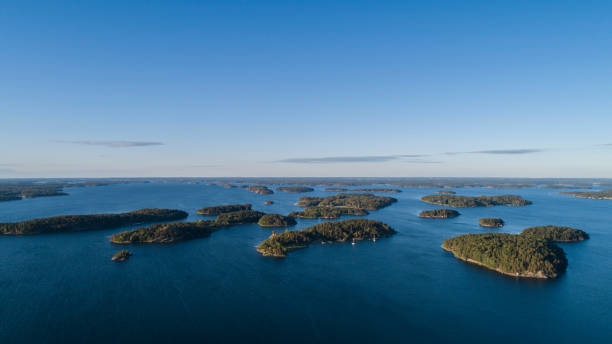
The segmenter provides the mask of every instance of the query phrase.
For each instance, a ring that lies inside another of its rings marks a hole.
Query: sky
[[[0,178],[73,177],[271,176],[472,177],[612,177],[612,1],[228,1],[19,1],[0,3]]]

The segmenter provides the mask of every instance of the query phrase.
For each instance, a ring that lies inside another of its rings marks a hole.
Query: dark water
[[[17,237],[0,236],[0,343],[89,342],[305,342],[408,342],[505,343],[556,342],[609,343],[612,325],[612,201],[576,199],[543,189],[499,190],[468,188],[457,190],[466,195],[516,193],[534,202],[533,206],[463,209],[459,218],[444,220],[421,219],[416,216],[420,210],[434,208],[418,200],[433,189],[405,189],[395,196],[400,202],[368,216],[386,222],[399,232],[395,236],[372,243],[317,245],[291,253],[285,260],[261,257],[253,248],[272,232],[251,224],[216,232],[210,237],[177,244],[129,247],[135,255],[123,265],[109,261],[118,248],[109,243],[108,236],[123,229],[70,234]],[[190,219],[198,219],[194,209],[209,205],[250,202],[259,211],[286,213],[299,208],[293,205],[300,195],[283,193],[261,196],[243,190],[201,185],[170,184],[135,184],[67,189],[71,196],[42,198],[0,203],[0,223],[55,215],[129,211],[145,207],[179,208],[190,212]],[[502,217],[508,224],[500,231],[515,233],[528,226],[552,224],[580,227],[592,236],[587,242],[562,245],[569,259],[568,271],[555,281],[518,280],[462,263],[440,248],[443,239],[457,234],[483,232],[476,224],[479,217]],[[297,229],[308,226],[318,221],[300,220]],[[271,206],[262,205],[267,198],[277,202]],[[318,189],[314,194],[330,194]]]

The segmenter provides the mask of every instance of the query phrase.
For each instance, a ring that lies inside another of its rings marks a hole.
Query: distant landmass
[[[142,209],[135,211],[126,213],[110,214],[77,215],[68,215],[44,218],[12,223],[0,223],[0,233],[7,235],[28,235],[41,234],[98,230],[122,227],[139,223],[146,223],[177,220],[185,218],[189,215],[185,212],[180,210],[164,209]]]
[[[561,192],[561,194],[565,194],[570,195],[577,198],[596,199],[608,200],[612,200],[612,189],[608,189],[606,190],[590,192]]]
[[[384,188],[359,188],[353,189],[345,188],[333,187],[329,187],[331,188],[326,188],[325,191],[332,192],[357,192],[378,193],[398,193],[402,192],[402,191],[398,189]]]

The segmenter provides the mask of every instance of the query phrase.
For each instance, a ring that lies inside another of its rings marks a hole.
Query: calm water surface
[[[577,199],[557,194],[557,190],[533,189],[508,190],[457,188],[458,194],[470,195],[516,193],[534,202],[533,206],[460,209],[461,217],[445,220],[418,219],[420,210],[435,208],[418,200],[435,189],[404,189],[393,206],[373,212],[367,217],[383,221],[398,231],[395,236],[373,243],[317,245],[291,253],[286,259],[265,258],[256,253],[255,246],[273,232],[251,224],[216,232],[207,238],[168,245],[129,246],[134,255],[127,263],[117,264],[109,259],[120,248],[109,243],[109,235],[127,228],[79,233],[22,237],[0,236],[0,343],[127,342],[304,342],[430,342],[509,343],[556,342],[609,343],[612,325],[612,201]],[[278,192],[272,195],[256,195],[240,189],[229,189],[201,184],[132,184],[66,189],[70,195],[0,203],[0,223],[67,214],[123,212],[146,207],[173,208],[189,211],[191,220],[202,218],[194,213],[199,207],[231,203],[251,203],[257,211],[285,213],[299,209],[294,204],[301,195]],[[517,233],[527,226],[553,224],[579,227],[592,236],[587,242],[561,245],[568,255],[568,271],[555,281],[518,280],[460,262],[440,248],[443,239],[457,234],[484,232],[476,225],[479,217],[502,217],[508,225],[499,231]],[[296,229],[313,225],[317,220],[299,220]],[[320,188],[309,195],[332,195]],[[276,203],[268,207],[262,204],[268,198]]]

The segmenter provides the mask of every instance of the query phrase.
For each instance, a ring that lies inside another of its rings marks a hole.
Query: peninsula
[[[257,251],[265,256],[280,257],[285,257],[289,251],[305,247],[314,242],[319,242],[334,241],[339,242],[367,240],[386,237],[397,233],[387,225],[379,221],[362,219],[351,219],[342,221],[321,223],[305,229],[290,231],[288,230],[280,234],[273,233],[269,238],[261,243],[257,247]]]
[[[44,218],[12,223],[0,223],[0,234],[11,235],[26,235],[71,232],[108,229],[143,223],[148,223],[178,220],[186,218],[188,214],[182,210],[162,209],[141,209],[132,212],[111,214],[73,215],[67,215]]]
[[[446,195],[429,195],[421,198],[421,200],[427,203],[432,204],[447,206],[459,208],[487,207],[500,205],[511,206],[523,206],[532,204],[532,202],[524,199],[520,196],[514,195],[486,196],[472,197],[468,196]]]
[[[424,218],[432,218],[441,219],[450,218],[454,218],[460,215],[459,211],[448,209],[435,209],[433,210],[428,210],[422,211],[419,215],[419,217]]]

